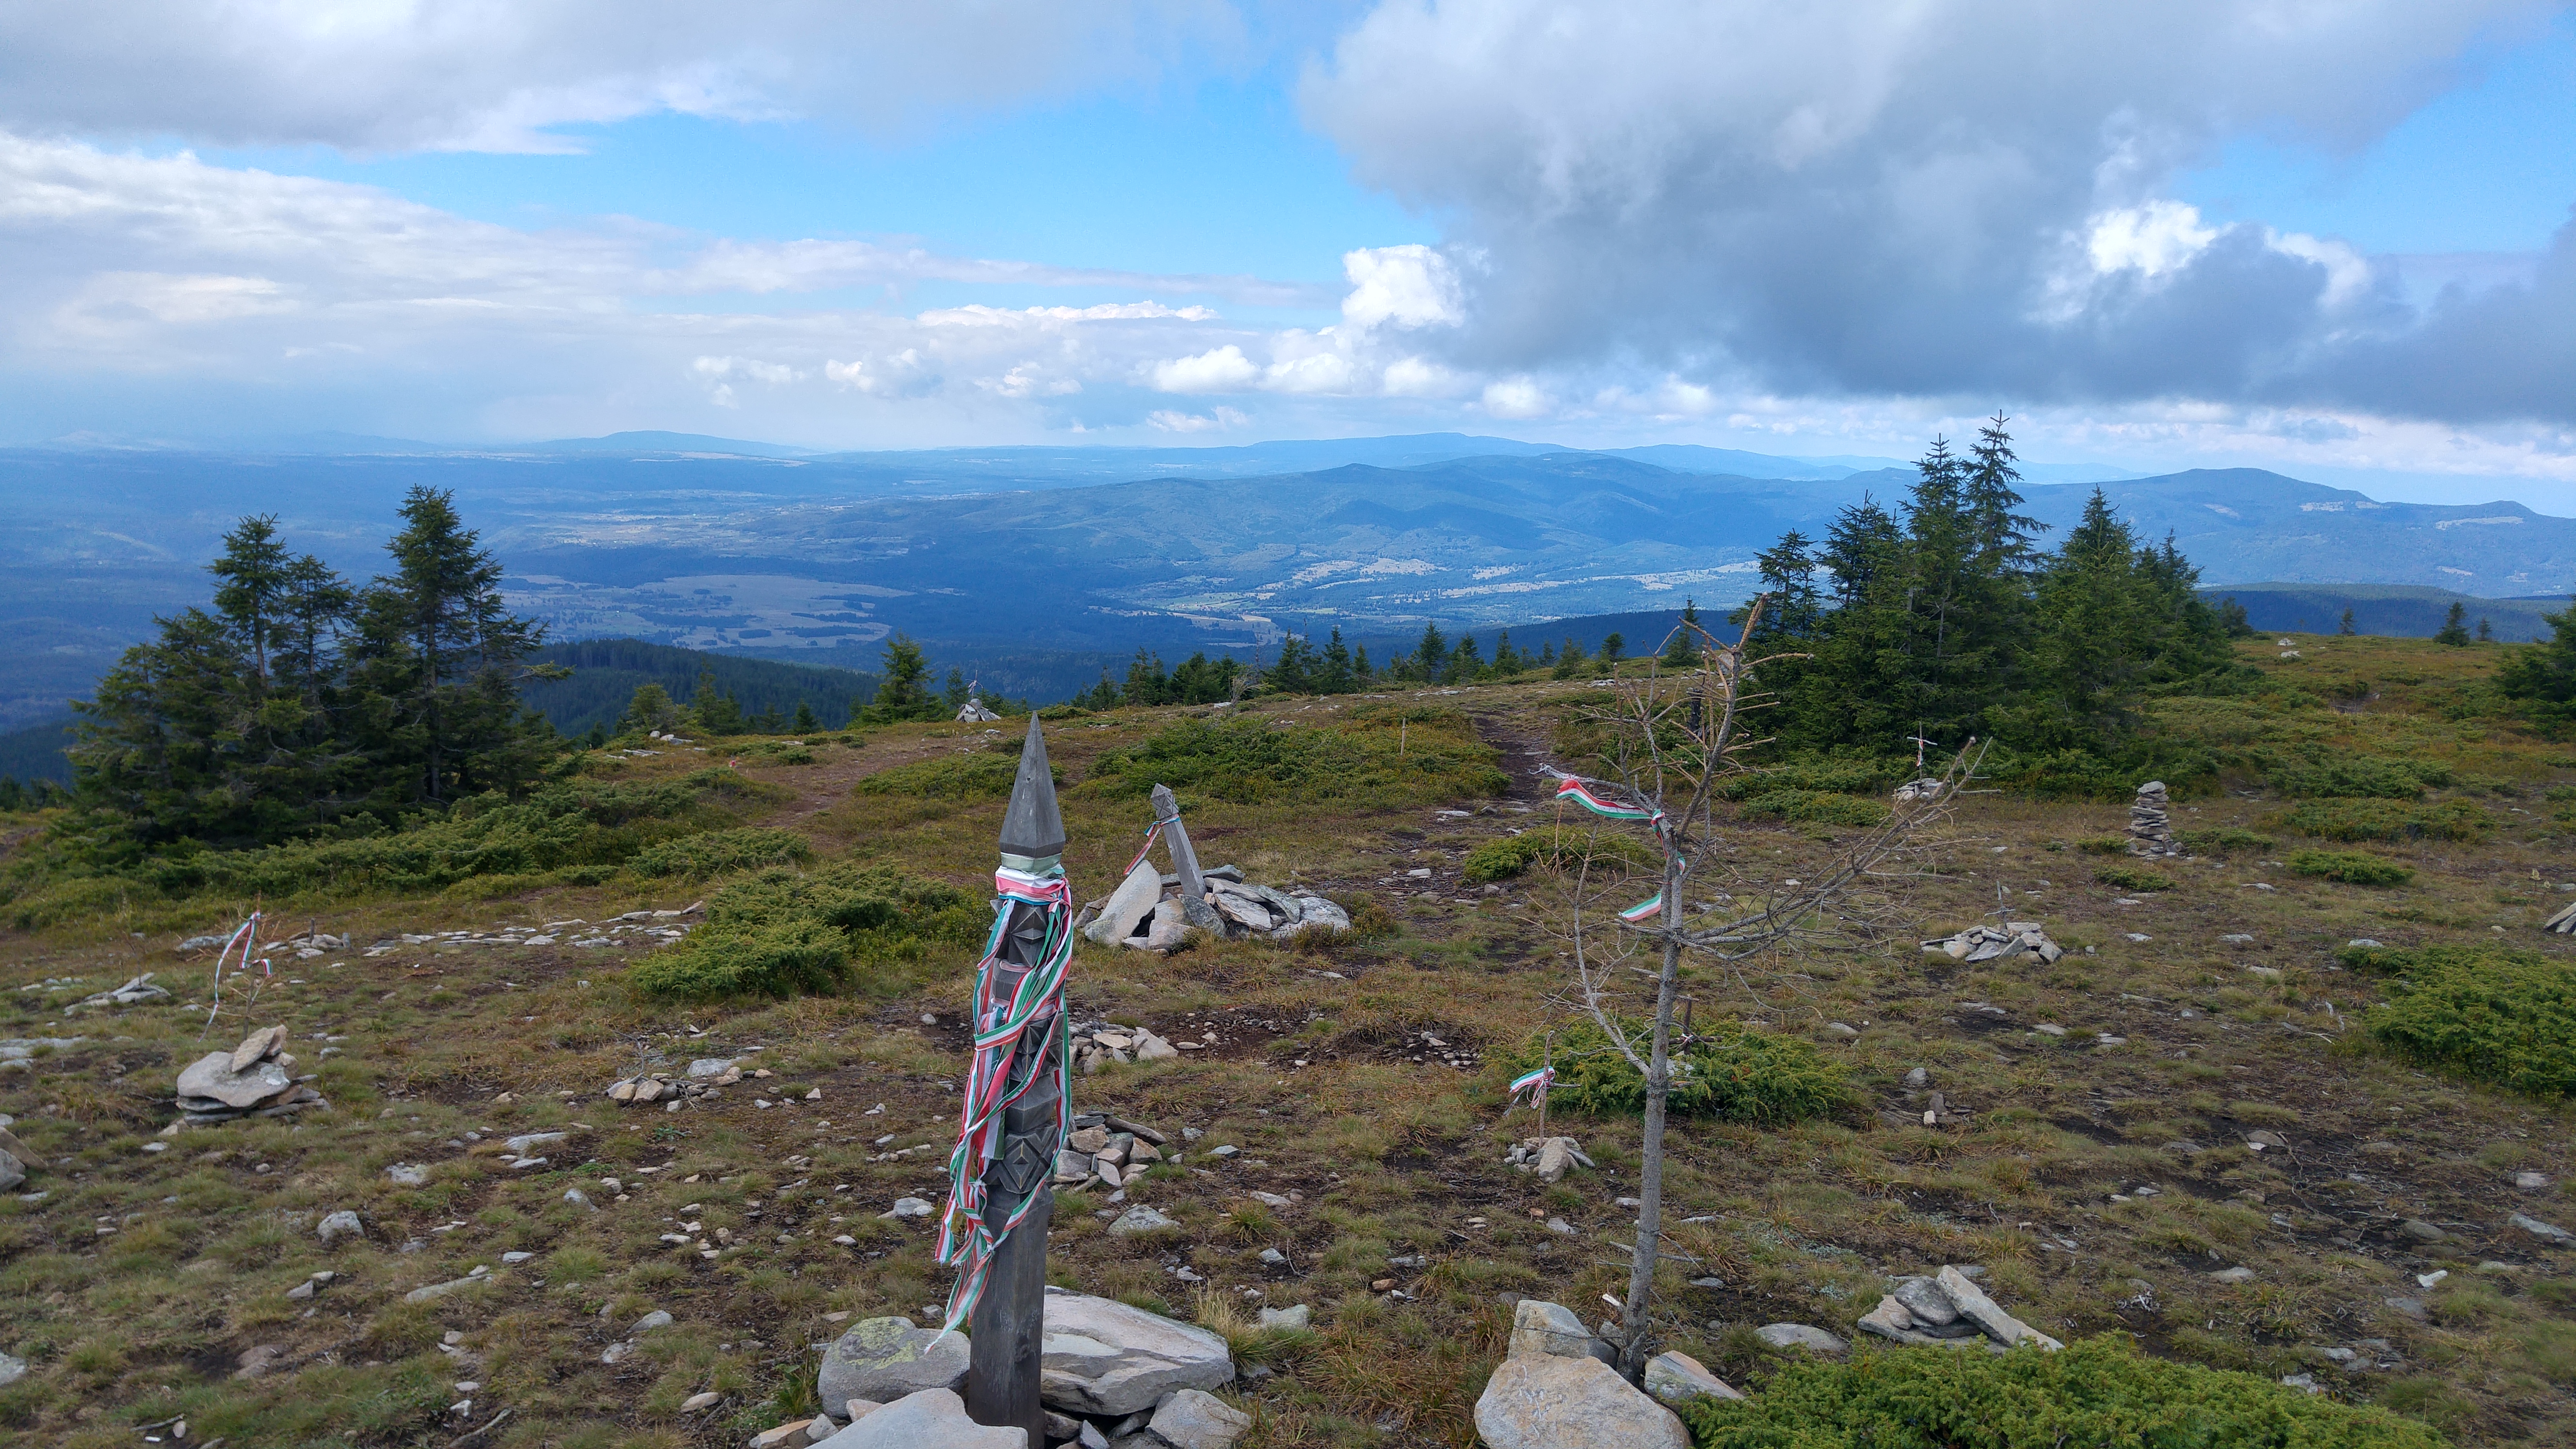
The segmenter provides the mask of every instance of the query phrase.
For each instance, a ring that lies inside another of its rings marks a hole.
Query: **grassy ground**
[[[2058,1338],[2120,1333],[2163,1355],[2274,1376],[2311,1371],[2329,1392],[2423,1417],[2462,1444],[2576,1444],[2576,1273],[2504,1219],[2511,1210],[2572,1224],[2568,1104],[2513,1097],[2415,1068],[2370,1048],[2356,1024],[2385,987],[2333,959],[2348,940],[2566,948],[2535,930],[2576,878],[2555,785],[2576,781],[2576,755],[2481,715],[2479,684],[2497,651],[2305,636],[2246,656],[2288,690],[2158,710],[2234,764],[2174,816],[2212,846],[2150,891],[2095,880],[2126,807],[1977,796],[1905,903],[1913,919],[1874,947],[1786,961],[1751,984],[1695,983],[1695,1011],[1815,1038],[1857,1084],[1841,1113],[1782,1130],[1680,1122],[1668,1207],[1679,1252],[1660,1294],[1666,1337],[1742,1385],[1777,1368],[1750,1329],[1783,1320],[1850,1333],[1887,1274],[1982,1262],[1994,1297]],[[64,1016],[63,1004],[149,969],[205,1001],[203,958],[176,963],[174,940],[224,923],[210,904],[0,938],[0,1038],[82,1037],[0,1077],[0,1111],[50,1164],[0,1203],[0,1347],[33,1365],[0,1399],[0,1433],[66,1447],[135,1443],[137,1427],[185,1414],[192,1444],[447,1444],[508,1410],[478,1445],[732,1445],[806,1405],[817,1346],[853,1316],[932,1313],[947,1291],[926,1224],[879,1219],[897,1196],[941,1197],[972,951],[958,951],[838,997],[673,1007],[624,989],[625,948],[430,945],[295,959],[208,1032],[183,1003]],[[1262,1375],[1236,1385],[1261,1445],[1471,1445],[1470,1411],[1520,1293],[1581,1307],[1619,1289],[1637,1165],[1633,1122],[1562,1120],[1600,1165],[1550,1187],[1501,1163],[1530,1120],[1500,1114],[1505,1055],[1555,1021],[1565,981],[1543,878],[1471,886],[1460,871],[1470,848],[1553,815],[1533,771],[1591,689],[1577,682],[1439,693],[1471,726],[1396,722],[1399,782],[1425,744],[1463,781],[1482,737],[1508,782],[1499,796],[1257,799],[1254,788],[1183,790],[1203,858],[1379,909],[1390,929],[1316,952],[1234,942],[1161,957],[1085,948],[1071,986],[1074,1009],[1208,1046],[1079,1080],[1075,1101],[1242,1151],[1155,1169],[1130,1193],[1182,1222],[1163,1238],[1109,1238],[1102,1201],[1058,1201],[1055,1280],[1227,1328]],[[1017,742],[983,727],[932,724],[738,759],[787,794],[753,822],[984,892],[1003,803],[853,792],[869,773]],[[2340,841],[2298,834],[2262,750],[2440,766],[2449,781],[2404,806],[2481,823],[2473,838]],[[357,940],[684,906],[709,888],[620,877],[604,887],[285,905]],[[334,1112],[162,1133],[181,1065],[278,1021]],[[1064,794],[1076,889],[1105,894],[1147,819],[1130,793],[1075,785]],[[639,1067],[742,1054],[769,1072],[679,1114],[608,1103],[601,1090]],[[2071,949],[2057,966],[1964,967],[1915,948],[2001,905]],[[1077,717],[1049,727],[1068,782],[1194,710]],[[1832,850],[1840,826],[1755,820],[1735,832],[1737,857],[1787,877]],[[2371,888],[2293,872],[2293,850],[2362,850],[2413,869],[2408,885]],[[1263,705],[1255,718],[1341,730],[1360,700]],[[1259,1304],[1314,1304],[1312,1333],[1267,1339],[1242,1327]],[[543,1168],[509,1168],[500,1137],[567,1130]],[[617,765],[642,779],[722,762],[724,745]],[[362,1215],[368,1237],[323,1250],[313,1225],[342,1207]],[[657,1307],[677,1320],[607,1364],[628,1323]],[[424,1304],[403,1295],[481,1266],[492,1281]],[[1918,1065],[1955,1115],[1926,1129]],[[340,1274],[308,1301],[283,1295],[320,1269]],[[237,1379],[242,1354],[266,1344],[275,1366]],[[427,1186],[395,1186],[393,1163],[428,1165]]]

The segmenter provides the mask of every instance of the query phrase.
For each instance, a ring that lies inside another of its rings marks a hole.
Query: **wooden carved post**
[[[1067,1024],[1060,1008],[1063,973],[1071,958],[1071,909],[1061,865],[1065,836],[1040,727],[1033,717],[1000,837],[1000,918],[980,976],[976,999],[977,1087],[956,1165],[959,1181],[952,1186],[951,1229],[955,1229],[967,1174],[980,1185],[980,1210],[965,1214],[971,1243],[991,1246],[963,1253],[960,1292],[972,1295],[970,1363],[965,1399],[969,1417],[988,1426],[1022,1426],[1032,1447],[1046,1443],[1040,1376],[1044,1324],[1046,1243],[1053,1198],[1048,1183],[1065,1134],[1064,1072]],[[1007,1044],[1000,1039],[1016,1019],[1020,1030]]]

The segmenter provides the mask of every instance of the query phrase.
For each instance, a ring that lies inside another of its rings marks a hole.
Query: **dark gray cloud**
[[[2330,240],[2208,224],[2166,197],[2169,178],[2249,133],[2350,153],[2462,78],[2475,47],[2528,32],[2565,6],[2540,0],[2358,1],[2326,7],[2280,0],[2178,0],[2154,6],[2072,6],[2047,0],[1897,0],[1842,6],[1389,2],[1352,30],[1305,84],[1307,114],[1350,153],[1360,178],[1451,221],[1469,315],[1447,360],[1464,368],[1546,370],[1601,363],[1671,367],[1694,380],[1801,395],[2005,396],[2020,404],[2187,398],[2354,408],[2455,422],[2576,419],[2576,299],[2565,234],[2535,281],[2409,301],[2400,269]]]

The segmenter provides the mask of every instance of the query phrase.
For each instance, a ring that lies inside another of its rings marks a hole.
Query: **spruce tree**
[[[822,728],[816,715],[808,703],[800,698],[789,727],[792,731],[801,735],[819,732]]]
[[[930,667],[921,647],[908,636],[899,632],[890,636],[882,650],[882,673],[872,701],[858,710],[854,717],[870,725],[936,718],[938,701],[931,693],[928,682]]]
[[[2341,613],[2337,633],[2341,637],[2352,637],[2357,635],[2357,630],[2354,610],[2347,606]]]
[[[1687,599],[1677,627],[1670,636],[1660,657],[1660,662],[1667,668],[1684,669],[1692,666],[1698,661],[1700,641],[1695,631],[1698,624],[1695,600]]]
[[[355,676],[371,704],[370,754],[378,801],[386,804],[441,803],[486,790],[518,791],[535,779],[556,746],[551,726],[519,703],[518,686],[523,677],[560,677],[569,672],[553,666],[522,667],[543,639],[542,626],[509,614],[500,590],[503,567],[463,524],[449,492],[415,485],[398,512],[405,525],[387,545],[394,571],[375,580],[360,599]]]
[[[2463,601],[2455,600],[2450,605],[2444,624],[2434,637],[2435,642],[2450,647],[2464,647],[2472,642],[2466,623],[2465,607]]]

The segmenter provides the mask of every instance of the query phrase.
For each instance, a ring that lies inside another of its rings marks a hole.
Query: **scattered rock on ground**
[[[1589,1356],[1569,1357],[1546,1352],[1509,1355],[1492,1375],[1474,1410],[1475,1427],[1489,1449],[1575,1449],[1579,1446],[1617,1446],[1621,1449],[1689,1449],[1689,1435],[1672,1411],[1620,1377],[1614,1369]]]
[[[2519,1212],[2509,1215],[2511,1225],[2542,1239],[2553,1247],[2565,1247],[2576,1244],[2576,1234],[2557,1226]]]
[[[172,994],[166,988],[151,984],[154,974],[147,972],[130,979],[121,986],[97,993],[62,1008],[66,1014],[113,1005],[130,1005],[153,1001],[168,1001]]]
[[[1942,1267],[1934,1282],[1966,1318],[1975,1323],[2000,1344],[2011,1347],[2025,1340],[2035,1342],[2047,1350],[2056,1351],[2063,1347],[2061,1342],[2015,1319],[1978,1288],[1957,1265]]]
[[[332,1247],[343,1238],[364,1238],[365,1232],[362,1220],[356,1212],[344,1209],[328,1213],[317,1226],[317,1235],[324,1248]]]
[[[1249,1416],[1200,1389],[1183,1389],[1170,1394],[1157,1406],[1149,1426],[1152,1433],[1175,1449],[1228,1449],[1253,1426]]]
[[[1676,1350],[1659,1354],[1647,1363],[1643,1377],[1646,1392],[1668,1403],[1678,1403],[1694,1397],[1710,1396],[1727,1399],[1740,1399],[1744,1396],[1709,1371],[1697,1359]]]
[[[1301,1331],[1309,1327],[1311,1319],[1310,1305],[1299,1304],[1285,1308],[1263,1307],[1259,1312],[1258,1327],[1286,1331]]]
[[[1849,1349],[1846,1341],[1824,1330],[1808,1325],[1789,1323],[1773,1323],[1757,1329],[1757,1336],[1765,1343],[1778,1348],[1799,1347],[1826,1354],[1839,1354]]]
[[[825,1353],[818,1376],[818,1399],[824,1404],[843,1404],[855,1398],[887,1403],[927,1389],[954,1389],[962,1384],[969,1365],[970,1347],[963,1335],[916,1327],[909,1317],[884,1317],[859,1321],[832,1343]]]
[[[1114,1236],[1125,1236],[1178,1227],[1177,1221],[1149,1206],[1140,1204],[1130,1208],[1111,1223],[1108,1231]]]
[[[1234,1367],[1226,1340],[1210,1331],[1110,1300],[1049,1288],[1045,1299],[1041,1397],[1049,1405],[1065,1412],[1106,1417],[1150,1412],[1166,1395],[1185,1388],[1213,1390],[1233,1381]]]

